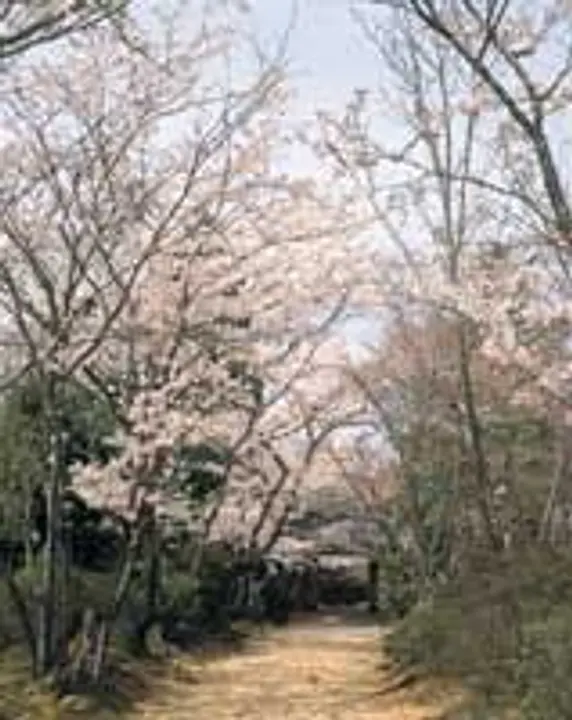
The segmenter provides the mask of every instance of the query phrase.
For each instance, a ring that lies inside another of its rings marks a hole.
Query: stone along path
[[[129,720],[283,720],[428,720],[440,717],[454,698],[450,690],[445,687],[414,685],[387,689],[399,683],[382,657],[382,638],[376,626],[333,616],[328,616],[315,620],[295,623],[283,629],[269,631],[250,642],[246,651],[215,656],[180,657],[166,676],[156,680],[148,697],[134,708]]]

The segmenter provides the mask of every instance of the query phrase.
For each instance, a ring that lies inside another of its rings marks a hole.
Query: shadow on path
[[[152,692],[128,714],[129,720],[237,720],[367,720],[428,720],[441,717],[461,695],[443,684],[427,684],[396,676],[383,656],[383,632],[365,613],[338,611],[318,616],[296,618],[290,626],[260,633],[248,642],[244,652],[234,654],[226,652],[181,656],[173,661],[170,671],[154,682]]]

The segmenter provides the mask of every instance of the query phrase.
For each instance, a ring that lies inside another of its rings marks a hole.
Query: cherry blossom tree
[[[453,144],[461,122],[474,125],[471,166],[461,163],[440,168],[441,177],[457,189],[463,185],[486,190],[480,202],[503,213],[505,222],[496,230],[490,253],[485,259],[478,252],[469,258],[460,290],[445,283],[440,294],[452,296],[463,312],[493,325],[488,347],[493,355],[514,359],[516,349],[527,368],[539,377],[541,386],[551,385],[555,390],[554,379],[562,372],[562,387],[566,387],[566,353],[563,347],[554,354],[554,328],[565,327],[569,292],[568,249],[571,205],[565,188],[568,180],[560,149],[570,112],[570,48],[562,39],[570,29],[570,12],[564,3],[543,2],[531,9],[518,2],[492,2],[483,7],[462,0],[449,7],[445,3],[427,2],[377,3],[386,7],[373,13],[381,25],[368,24],[365,16],[360,17],[373,42],[381,49],[380,31],[386,20],[406,29],[406,34],[425,52],[428,44],[449,57],[449,78],[458,73],[464,80],[461,86],[447,95],[447,108],[430,101],[423,110],[431,118],[436,142]],[[415,155],[417,138],[414,132],[393,157],[400,165],[422,169]],[[547,339],[546,352],[541,351],[542,343],[535,342],[534,352],[523,338],[530,335],[534,315],[539,336]],[[440,67],[417,64],[425,85],[435,82]],[[455,119],[454,132],[449,120],[455,112],[466,120]],[[532,369],[532,356],[538,352],[536,370]],[[481,216],[478,226],[482,236],[485,219]]]
[[[560,234],[562,243],[569,241],[570,223],[570,208],[565,189],[565,174],[558,164],[558,153],[553,128],[559,117],[566,118],[569,112],[570,74],[572,70],[572,57],[567,37],[571,21],[570,10],[566,4],[548,0],[531,7],[515,0],[487,2],[481,5],[463,0],[451,4],[437,1],[387,2],[380,0],[374,4],[388,7],[390,12],[406,18],[413,28],[433,37],[441,46],[450,48],[462,66],[471,73],[470,95],[463,104],[464,111],[474,116],[502,109],[504,116],[499,130],[503,134],[504,148],[514,159],[521,158],[539,183],[525,188],[524,178],[515,179],[517,194],[539,213],[550,226],[543,228],[548,235]],[[533,196],[539,186],[544,196],[540,202]],[[528,162],[517,149],[518,145],[531,158]],[[553,62],[547,63],[546,58],[552,54]]]
[[[107,465],[79,467],[74,486],[93,502],[110,506],[137,519],[150,504],[167,509],[175,494],[171,475],[177,447],[209,444],[230,450],[219,469],[224,481],[205,515],[196,517],[207,538],[213,530],[234,540],[241,536],[245,545],[263,550],[273,545],[295,500],[299,487],[323,440],[352,417],[347,410],[333,414],[331,341],[324,346],[324,339],[342,309],[356,275],[350,256],[346,258],[338,283],[332,283],[332,263],[339,260],[347,236],[356,232],[353,214],[337,215],[306,186],[305,197],[299,197],[297,182],[272,181],[268,195],[268,167],[255,190],[257,220],[253,227],[247,213],[212,227],[199,251],[190,255],[177,243],[148,264],[149,271],[136,292],[119,339],[110,336],[111,360],[130,369],[121,403],[127,424],[117,439],[121,454]],[[316,362],[315,352],[322,344],[330,354],[330,367]],[[323,397],[310,402],[310,381],[314,388],[324,382]],[[99,368],[89,372],[106,378],[108,357],[106,353]],[[316,263],[316,254],[331,261],[323,265]],[[242,195],[248,208],[250,190],[248,186]],[[319,374],[329,369],[329,386]],[[140,540],[135,533],[132,539],[134,553]],[[326,318],[315,319],[333,305]],[[301,248],[297,264],[291,262]],[[235,196],[231,191],[229,203],[234,204]]]
[[[361,196],[368,199],[383,237],[391,240],[401,257],[382,251],[378,261],[383,278],[377,304],[386,317],[388,307],[407,321],[412,314],[424,323],[436,312],[447,327],[457,326],[457,360],[438,369],[457,387],[457,405],[468,430],[482,517],[493,545],[500,544],[492,523],[495,481],[488,438],[491,419],[487,386],[492,382],[490,372],[510,383],[510,404],[523,412],[550,413],[556,426],[567,414],[569,276],[567,266],[568,217],[565,168],[558,165],[561,124],[568,116],[569,53],[557,39],[571,21],[565,6],[547,2],[533,10],[517,2],[487,3],[485,8],[461,0],[453,4],[434,2],[380,2],[378,8],[354,10],[354,15],[386,73],[382,105],[368,91],[359,91],[342,119],[322,116],[323,147],[345,183],[350,181]],[[382,140],[383,115],[394,120],[391,144]],[[487,383],[480,383],[481,365],[488,366]]]
[[[3,0],[0,6],[0,62],[5,63],[34,49],[76,32],[87,29],[105,20],[120,18],[128,3],[123,0],[96,0],[85,2],[81,0],[52,0],[40,3],[27,3],[21,0]]]
[[[247,468],[257,468],[258,477],[253,472],[254,484],[246,485],[229,483],[230,498],[238,496],[238,503],[247,511],[241,522],[231,522],[233,505],[221,507],[223,526],[218,532],[234,528],[244,537],[243,543],[267,553],[279,539],[280,534],[292,511],[296,508],[306,483],[322,474],[326,474],[325,481],[332,481],[334,468],[328,466],[328,443],[336,436],[361,423],[361,405],[340,381],[341,371],[347,361],[347,349],[333,323],[338,310],[320,324],[320,332],[306,339],[286,360],[280,357],[280,366],[274,361],[268,377],[269,388],[268,399],[252,437],[243,450]]]
[[[163,27],[136,25],[130,30],[139,42],[134,49],[115,28],[96,28],[72,38],[57,57],[13,70],[1,150],[9,170],[3,181],[3,343],[8,350],[3,375],[6,387],[31,372],[44,381],[46,415],[55,412],[55,385],[75,376],[108,401],[118,422],[110,461],[63,469],[53,426],[49,427],[51,470],[45,483],[50,527],[44,555],[42,619],[36,651],[39,671],[44,672],[55,664],[60,643],[56,598],[62,583],[60,522],[63,479],[69,469],[74,490],[91,503],[113,511],[129,522],[128,544],[111,606],[102,617],[92,615],[80,655],[71,662],[77,671],[98,680],[110,631],[128,592],[143,538],[156,529],[158,514],[183,509],[189,522],[198,518],[208,529],[216,517],[217,499],[212,514],[194,506],[178,484],[177,459],[184,449],[210,446],[222,451],[202,469],[216,471],[223,479],[223,496],[232,483],[243,493],[254,474],[262,478],[270,462],[280,469],[260,499],[259,514],[250,531],[257,542],[276,498],[283,495],[282,466],[288,462],[288,491],[295,493],[321,441],[343,421],[329,416],[333,403],[332,389],[325,388],[316,408],[308,400],[325,363],[311,365],[312,349],[324,342],[344,308],[358,300],[363,263],[352,242],[365,221],[360,206],[321,188],[311,179],[291,177],[276,168],[275,159],[293,141],[283,115],[289,97],[278,60],[272,57],[235,88],[220,80],[236,53],[245,51],[239,29],[230,9],[207,13],[204,25],[191,36],[186,32],[196,17],[193,6]],[[288,418],[286,429],[273,412],[280,404],[282,419]]]
[[[186,17],[160,30],[133,27],[140,40],[138,52],[126,45],[113,28],[96,28],[74,38],[59,54],[40,64],[13,69],[3,123],[2,155],[8,170],[2,181],[2,279],[4,387],[32,372],[44,381],[46,416],[54,412],[54,384],[75,376],[86,380],[115,403],[122,430],[115,439],[121,454],[109,467],[81,471],[76,481],[83,489],[106,477],[116,495],[124,495],[123,509],[146,515],[150,503],[139,495],[155,490],[168,469],[173,446],[207,436],[233,437],[236,416],[245,415],[251,394],[242,382],[253,352],[244,332],[256,305],[245,313],[240,288],[254,266],[266,231],[258,216],[273,209],[273,231],[282,228],[281,214],[294,198],[295,185],[265,176],[274,127],[270,121],[282,103],[281,75],[275,62],[255,71],[240,89],[219,81],[237,37],[225,12],[210,14],[191,40],[186,27],[195,17],[190,6]],[[44,563],[44,604],[37,656],[39,671],[46,671],[54,662],[57,640],[54,629],[58,558],[62,471],[58,459],[58,437],[51,437],[51,473],[46,485],[50,523]],[[292,208],[290,228],[274,238],[277,246],[300,220]],[[118,584],[117,607],[127,586],[127,580]],[[120,484],[120,474],[126,472],[137,482]],[[117,391],[109,387],[110,375],[119,380]],[[300,245],[308,233],[296,230]]]

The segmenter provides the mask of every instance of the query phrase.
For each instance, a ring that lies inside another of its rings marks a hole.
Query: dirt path
[[[451,692],[445,688],[410,686],[390,692],[382,691],[396,680],[387,668],[383,671],[382,644],[379,629],[372,625],[360,624],[331,616],[317,621],[296,623],[284,629],[271,631],[252,642],[246,652],[215,657],[178,659],[168,676],[157,680],[152,695],[134,709],[131,720],[235,720],[366,720],[426,720],[439,717],[446,708],[445,697],[451,700]]]

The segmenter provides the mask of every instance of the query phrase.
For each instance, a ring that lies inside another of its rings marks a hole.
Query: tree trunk
[[[488,463],[486,457],[482,434],[482,429],[477,410],[470,367],[470,354],[468,343],[466,327],[462,323],[459,329],[459,352],[461,389],[467,415],[467,421],[475,469],[477,504],[484,527],[488,543],[491,550],[498,552],[502,550],[502,544],[498,538],[491,513],[490,492],[491,492]]]
[[[58,560],[61,555],[60,551],[61,539],[61,494],[60,477],[58,457],[59,453],[58,440],[55,434],[50,433],[50,475],[46,489],[47,523],[47,532],[42,561],[42,592],[40,602],[40,609],[37,656],[38,672],[42,675],[48,674],[53,668],[56,661],[58,621],[59,610],[58,605],[58,574],[57,570]]]
[[[379,560],[373,558],[368,561],[368,593],[369,597],[368,608],[370,613],[374,614],[378,612],[378,592],[380,573],[380,565]]]
[[[11,599],[18,615],[30,653],[33,675],[36,676],[38,672],[37,661],[37,638],[34,627],[27,604],[13,575],[10,569],[6,580]]]
[[[146,581],[145,612],[142,620],[135,629],[135,654],[145,654],[147,650],[147,634],[159,617],[159,599],[161,590],[160,573],[161,549],[160,538],[154,513],[148,525],[147,548],[149,557]]]

